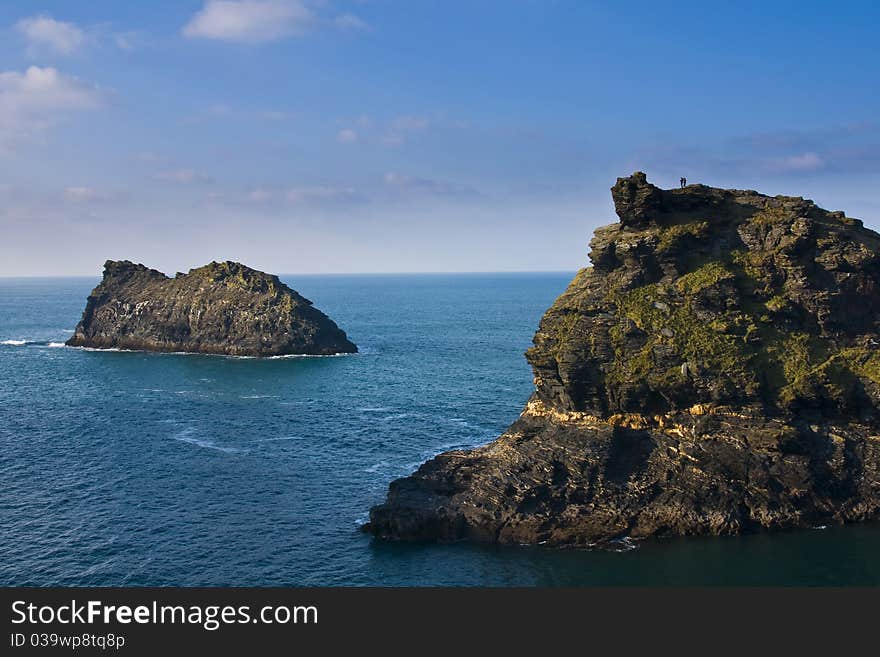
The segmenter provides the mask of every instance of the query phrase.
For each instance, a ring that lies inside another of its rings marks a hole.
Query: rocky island
[[[880,516],[880,236],[841,212],[828,212],[806,199],[692,185],[665,191],[650,184],[642,172],[618,180],[611,191],[620,222],[596,230],[591,243],[591,267],[584,268],[545,314],[526,357],[534,370],[535,391],[518,420],[499,439],[479,449],[441,453],[412,475],[391,483],[386,502],[372,509],[366,530],[386,539],[569,545],[589,545],[625,537],[729,534],[867,520]]]
[[[334,322],[276,276],[264,273],[235,262],[214,262],[170,278],[160,272],[132,262],[110,260],[105,263],[103,280],[90,294],[81,320],[66,345],[75,346],[170,352],[188,352],[242,356],[325,355],[356,352],[357,348]]]

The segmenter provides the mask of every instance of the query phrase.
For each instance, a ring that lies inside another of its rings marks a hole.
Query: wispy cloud
[[[674,176],[680,172],[705,173],[724,176],[751,177],[757,173],[794,176],[828,172],[880,172],[880,126],[869,122],[799,131],[786,130],[773,133],[757,133],[693,145],[671,143],[650,145],[639,150],[629,163],[631,167],[665,171]]]
[[[336,135],[338,143],[352,143],[356,141],[370,142],[390,146],[401,146],[414,136],[431,129],[438,121],[423,115],[405,114],[388,119],[376,119],[366,115],[362,115],[354,119],[346,119],[341,130]]]
[[[324,184],[281,185],[262,184],[243,192],[232,191],[226,195],[230,203],[243,202],[249,205],[270,206],[277,210],[286,207],[294,207],[313,208],[355,204],[368,201],[368,197],[353,186],[342,184],[328,183]]]
[[[73,77],[63,75],[54,68],[32,66],[22,73],[11,71],[0,73],[0,147],[10,148],[13,144],[39,137],[68,113],[95,109],[103,105],[103,94],[93,87]]]
[[[130,31],[115,32],[108,35],[112,40],[113,44],[119,49],[125,51],[133,51],[141,48],[148,44],[149,37],[144,31],[140,31],[128,30]]]
[[[268,121],[286,121],[295,118],[295,114],[291,112],[271,110],[267,110],[263,111],[255,112],[255,116],[260,119]]]
[[[403,115],[395,118],[391,121],[382,139],[383,142],[389,145],[401,145],[410,137],[415,134],[427,130],[431,124],[431,120],[424,116],[410,115]]]
[[[326,26],[346,31],[366,31],[372,28],[366,21],[351,12],[337,15],[329,14],[324,0],[206,0],[201,10],[196,13],[182,29],[182,33],[188,37],[251,44],[274,42],[289,37],[300,36],[319,26]]]
[[[263,203],[272,200],[274,197],[274,193],[270,190],[263,188],[257,188],[250,191],[247,196],[248,200],[255,203]]]
[[[333,19],[333,22],[336,27],[343,30],[364,31],[371,29],[368,23],[356,15],[350,13],[346,13],[338,16]]]
[[[826,163],[823,158],[814,152],[806,152],[778,158],[771,158],[764,163],[765,167],[772,170],[784,172],[815,171],[824,168]]]
[[[186,185],[201,183],[210,183],[214,181],[212,177],[205,173],[194,169],[180,169],[160,172],[155,175],[155,179],[162,181]]]
[[[193,16],[183,29],[183,33],[186,37],[222,40],[245,43],[263,43],[302,33],[315,22],[315,14],[305,3],[295,0],[208,0],[200,11]]]
[[[77,51],[84,45],[86,38],[84,31],[73,23],[58,21],[47,15],[40,15],[32,17],[24,18],[16,23],[16,30],[25,38],[28,43],[29,52],[33,53],[45,49],[61,55],[69,55]]]
[[[362,197],[354,188],[350,187],[322,186],[304,186],[290,188],[286,191],[285,196],[287,200],[293,203],[308,203],[338,201],[352,201],[357,200]]]
[[[293,120],[296,116],[293,112],[282,110],[248,110],[236,108],[226,103],[215,103],[180,120],[180,125],[193,125],[202,124],[216,120],[233,120],[280,122]]]
[[[337,133],[336,141],[341,144],[349,144],[354,143],[358,141],[358,135],[356,131],[350,128],[346,128],[341,130]]]
[[[475,198],[481,196],[480,191],[471,186],[436,180],[424,177],[404,175],[394,171],[384,174],[384,182],[387,187],[403,192],[424,194],[452,198]]]
[[[91,187],[85,186],[72,186],[65,188],[63,193],[64,199],[70,201],[80,203],[86,203],[108,199],[107,195],[102,193]]]

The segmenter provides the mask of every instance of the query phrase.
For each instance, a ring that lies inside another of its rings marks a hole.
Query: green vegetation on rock
[[[589,545],[626,536],[729,534],[758,530],[803,527],[880,518],[880,237],[839,212],[829,213],[805,199],[694,185],[661,191],[639,172],[618,180],[611,191],[620,223],[597,229],[591,242],[593,268],[581,271],[543,317],[528,355],[537,387],[523,413],[505,435],[486,447],[442,454],[391,486],[386,503],[372,509],[369,530],[379,536],[408,540],[472,540],[522,544]]]
[[[696,221],[687,223],[674,225],[666,228],[660,229],[658,237],[657,250],[661,252],[669,251],[680,246],[683,241],[687,238],[699,239],[705,237],[709,229],[709,223],[705,221]]]
[[[582,270],[547,313],[528,356],[541,380],[557,387],[547,397],[564,399],[575,408],[583,408],[587,398],[594,399],[592,412],[633,412],[648,394],[674,410],[694,403],[757,404],[785,412],[795,405],[843,409],[851,405],[861,383],[877,386],[880,356],[855,344],[873,330],[876,336],[878,317],[859,315],[863,328],[847,330],[848,309],[878,303],[858,297],[856,289],[878,290],[870,270],[853,274],[851,262],[866,261],[866,249],[876,248],[878,236],[802,199],[764,196],[754,193],[703,188],[696,193],[708,196],[704,208],[691,196],[679,210],[675,202],[693,192],[663,191],[661,204],[656,193],[637,192],[637,203],[659,203],[656,210],[639,209],[639,224],[597,230],[592,252],[601,255],[594,268]],[[573,364],[586,354],[596,362]],[[590,393],[575,390],[582,379]],[[865,279],[862,288],[852,282]]]

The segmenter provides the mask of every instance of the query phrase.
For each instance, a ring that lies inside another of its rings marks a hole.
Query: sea
[[[262,359],[94,350],[65,347],[96,279],[0,279],[0,586],[436,586],[731,585],[880,585],[880,523],[735,537],[624,540],[603,549],[551,549],[533,546],[398,544],[375,539],[359,531],[371,506],[383,501],[388,484],[442,451],[483,445],[502,433],[517,417],[534,386],[524,356],[542,314],[572,278],[570,273],[282,276],[285,281],[337,321],[360,348],[359,355]]]

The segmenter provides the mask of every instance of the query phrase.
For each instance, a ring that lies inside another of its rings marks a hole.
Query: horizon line
[[[480,270],[454,271],[442,270],[420,271],[367,272],[287,272],[272,274],[279,277],[286,276],[389,276],[412,275],[464,275],[487,274],[567,274],[579,271],[581,268],[569,269],[516,270]],[[19,279],[100,278],[102,274],[56,274],[36,275],[0,274],[0,279]]]

